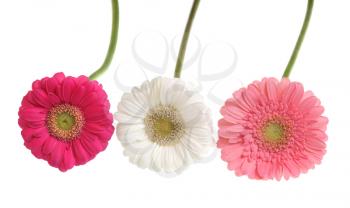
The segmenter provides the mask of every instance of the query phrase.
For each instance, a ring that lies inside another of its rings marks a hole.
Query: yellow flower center
[[[171,120],[166,118],[161,118],[157,120],[155,120],[154,125],[154,131],[158,134],[163,137],[169,136],[174,129],[174,126]]]
[[[185,132],[183,121],[177,110],[171,106],[166,106],[160,105],[150,110],[144,120],[145,126],[145,131],[149,139],[153,142],[163,146],[173,145],[178,143],[183,136]]]

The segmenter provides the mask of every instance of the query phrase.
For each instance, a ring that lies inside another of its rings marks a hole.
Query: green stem
[[[187,45],[189,38],[192,25],[193,22],[197,11],[199,6],[200,0],[194,0],[190,14],[188,20],[183,36],[179,52],[174,75],[175,78],[179,78],[181,76],[181,72],[183,65],[185,55],[186,51]]]
[[[112,0],[112,19],[112,27],[110,41],[108,51],[106,55],[105,59],[103,63],[100,67],[100,68],[90,75],[89,78],[91,80],[95,80],[105,72],[106,72],[112,61],[116,48],[118,36],[119,20],[119,9],[118,0]]]
[[[288,78],[291,72],[297,58],[305,36],[311,17],[313,8],[314,0],[308,0],[307,10],[306,13],[303,25],[293,52],[291,56],[288,64],[284,72],[283,77]]]

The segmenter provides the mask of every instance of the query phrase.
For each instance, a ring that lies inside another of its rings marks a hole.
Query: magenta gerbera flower
[[[287,79],[278,80],[273,78],[266,78],[261,81],[255,81],[246,88],[243,88],[233,94],[233,97],[227,100],[221,111],[223,117],[219,122],[219,137],[218,146],[222,151],[222,159],[228,162],[228,168],[235,171],[236,175],[247,175],[251,178],[256,179],[275,179],[280,180],[283,176],[286,180],[290,177],[297,177],[301,173],[305,173],[311,168],[320,163],[323,156],[326,152],[326,144],[327,136],[325,132],[328,121],[328,118],[322,116],[324,109],[321,105],[319,99],[313,95],[311,91],[304,92],[302,84],[297,82],[291,82]]]
[[[97,154],[105,149],[114,131],[112,114],[109,112],[110,106],[107,96],[101,85],[96,81],[91,81],[85,76],[81,76],[77,78],[71,77],[67,77],[62,73],[57,73],[51,78],[44,78],[33,83],[32,88],[23,99],[22,104],[19,110],[19,124],[22,129],[22,134],[24,141],[24,145],[38,158],[47,160],[50,165],[57,168],[62,171],[66,171],[76,165],[82,165],[94,158]]]
[[[58,168],[62,171],[66,171],[77,165],[83,165],[92,159],[100,152],[106,149],[108,142],[112,136],[114,131],[113,122],[113,115],[109,112],[110,104],[106,94],[101,85],[95,80],[107,70],[112,60],[116,47],[118,34],[119,16],[119,11],[118,0],[111,0],[112,6],[112,27],[110,43],[107,54],[103,63],[97,70],[88,77],[84,76],[74,77],[66,76],[62,73],[57,73],[52,78],[47,77],[33,82],[32,88],[23,99],[19,112],[19,118],[18,123],[22,130],[22,136],[24,140],[24,144],[37,158],[46,160],[52,166]]]

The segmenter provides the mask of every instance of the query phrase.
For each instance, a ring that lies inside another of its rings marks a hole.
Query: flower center
[[[267,140],[269,142],[275,143],[279,142],[284,138],[285,134],[285,130],[284,126],[277,122],[267,122],[267,123],[263,128],[263,135],[266,141]]]
[[[47,121],[47,126],[49,131],[51,135],[60,140],[67,141],[71,141],[78,137],[82,128],[85,124],[85,120],[82,111],[77,107],[67,104],[63,104],[56,106],[51,109],[48,114]]]
[[[183,121],[176,108],[170,106],[166,106],[160,105],[150,110],[144,120],[146,133],[149,139],[153,142],[163,146],[173,145],[179,142],[183,136],[185,132]]]

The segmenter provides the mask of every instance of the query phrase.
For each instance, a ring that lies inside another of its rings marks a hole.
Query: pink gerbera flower
[[[22,129],[22,134],[24,141],[24,145],[38,158],[47,160],[50,165],[57,168],[62,171],[66,171],[76,165],[82,165],[94,158],[97,154],[105,149],[114,131],[113,122],[113,116],[109,111],[110,105],[105,92],[97,81],[91,81],[85,76],[81,76],[77,78],[71,77],[67,77],[62,73],[57,73],[51,78],[44,78],[33,83],[32,88],[23,99],[22,104],[19,110],[19,124]]]
[[[319,99],[313,95],[311,91],[304,92],[302,84],[297,82],[291,82],[286,77],[280,81],[273,78],[266,78],[261,81],[255,81],[246,88],[243,88],[233,94],[233,97],[227,100],[221,111],[223,117],[219,122],[219,135],[218,146],[221,150],[222,154],[222,159],[228,163],[228,168],[235,171],[236,175],[248,175],[249,178],[256,179],[275,179],[280,180],[283,176],[286,180],[291,177],[297,177],[301,173],[305,173],[311,168],[320,163],[326,151],[326,144],[327,136],[325,132],[328,121],[326,117],[321,116],[324,110],[320,103]]]

